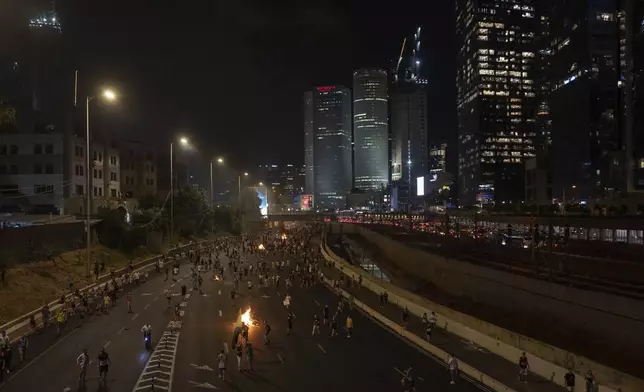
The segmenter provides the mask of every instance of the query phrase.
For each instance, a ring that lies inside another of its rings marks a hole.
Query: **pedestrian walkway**
[[[472,342],[464,340],[458,336],[445,331],[445,325],[441,323],[441,315],[438,313],[437,328],[432,332],[431,344],[453,355],[460,360],[464,362],[513,389],[520,392],[560,392],[566,389],[535,374],[530,374],[527,378],[527,383],[520,382],[518,378],[518,358],[516,363],[512,363],[476,345]],[[356,287],[353,283],[351,288],[341,287],[346,291],[350,293],[357,299],[389,319],[402,325],[402,309],[394,303],[381,304],[379,295],[363,287]],[[425,329],[421,319],[409,313],[407,330],[424,339],[425,335]],[[339,279],[342,274],[338,269],[328,267],[324,269],[325,276],[331,279]]]

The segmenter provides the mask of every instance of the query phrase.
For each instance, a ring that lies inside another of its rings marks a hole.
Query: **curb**
[[[357,299],[353,298],[353,305],[360,310],[383,325],[393,333],[403,338],[432,356],[446,366],[449,356],[447,352],[429,343],[415,334],[405,329],[400,325],[394,322]],[[503,392],[517,392],[517,391],[482,372],[458,358],[454,357],[457,360],[459,372],[465,374],[474,381],[479,383],[489,388],[494,391]],[[353,296],[340,288],[341,295],[348,299]],[[325,284],[333,291],[331,280],[325,277],[324,280]]]

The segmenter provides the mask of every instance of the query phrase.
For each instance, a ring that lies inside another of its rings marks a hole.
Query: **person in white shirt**
[[[451,354],[450,353],[447,363],[450,373],[451,381],[450,379],[450,384],[453,385],[455,384],[455,379],[458,374],[458,363],[455,357]]]
[[[78,383],[79,388],[85,385],[86,379],[87,369],[89,365],[90,360],[88,354],[87,349],[84,349],[82,353],[77,357],[76,361],[80,368]]]
[[[227,359],[226,355],[222,349],[220,353],[217,358],[219,371],[219,378],[223,380],[225,380],[226,361]]]

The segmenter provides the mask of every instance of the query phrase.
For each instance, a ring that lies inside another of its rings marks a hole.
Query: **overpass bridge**
[[[294,213],[290,214],[267,214],[267,220],[274,222],[282,222],[305,221],[318,221],[316,222],[332,221],[336,220],[336,215],[332,213]]]

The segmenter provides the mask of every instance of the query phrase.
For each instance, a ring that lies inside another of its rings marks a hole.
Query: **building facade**
[[[552,144],[551,157],[557,169],[553,173],[553,196],[562,199],[564,194],[571,194],[573,186],[580,199],[592,199],[615,196],[624,186],[623,134],[624,130],[623,112],[624,106],[621,90],[623,86],[623,74],[620,62],[620,30],[618,25],[619,1],[580,0],[572,2],[556,2],[550,10],[551,55],[548,72],[551,85],[549,97],[552,126]]]
[[[158,186],[157,176],[158,170],[156,149],[148,144],[136,141],[128,141],[124,140],[118,142],[118,148],[121,161],[120,166],[121,187],[124,197],[129,198],[140,198],[148,196],[157,196]]]
[[[535,37],[538,33],[540,20],[536,13],[534,0],[519,0],[512,2],[497,0],[456,0],[456,23],[458,48],[457,68],[458,159],[459,205],[523,200],[524,186],[524,160],[534,156],[536,134],[535,117],[537,102],[534,83],[536,78],[535,53]]]
[[[314,108],[314,91],[309,91],[304,94],[303,106],[304,114],[304,138],[305,144],[304,148],[305,154],[304,160],[305,176],[305,183],[304,187],[307,194],[313,194],[314,190],[314,134],[314,126],[313,122]]]
[[[353,72],[353,84],[354,88],[353,103],[353,116],[354,168],[353,177],[354,187],[363,191],[378,190],[388,186],[389,182],[389,121],[387,71],[383,69],[360,69]]]
[[[346,196],[350,192],[352,184],[351,138],[351,91],[343,86],[320,86],[305,94],[304,99],[305,105],[304,109],[305,119],[305,130],[310,136],[305,137],[305,150],[310,147],[311,137],[313,141],[312,157],[313,167],[312,174],[309,170],[311,159],[310,155],[305,156],[306,178],[305,191],[313,191],[315,207],[321,209],[344,207],[346,200]],[[314,186],[311,190],[311,181]]]
[[[55,215],[64,213],[64,200],[66,189],[70,184],[65,177],[64,150],[65,142],[62,134],[37,134],[15,133],[13,134],[0,134],[0,209],[4,212],[27,212],[44,214],[51,213]]]
[[[391,101],[391,144],[392,148],[391,157],[392,162],[391,173],[392,182],[402,180],[410,184],[415,183],[415,179],[426,174],[428,169],[427,112],[427,94],[426,85],[418,84],[409,84],[397,88],[392,92]]]

